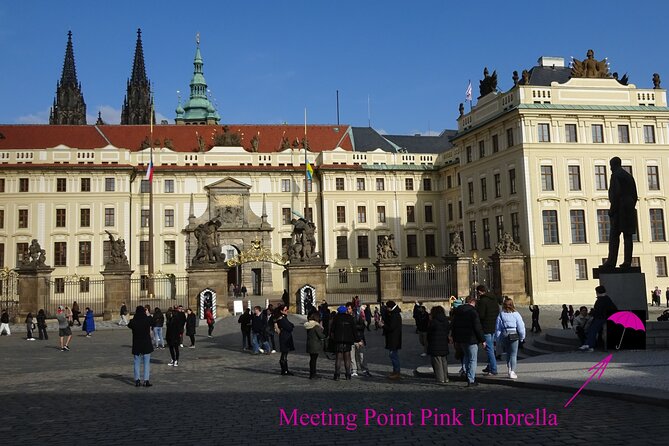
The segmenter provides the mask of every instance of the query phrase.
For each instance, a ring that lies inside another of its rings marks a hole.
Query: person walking
[[[145,387],[151,387],[150,378],[150,358],[153,348],[151,337],[151,332],[152,318],[146,314],[146,309],[142,306],[137,306],[133,319],[128,324],[128,328],[132,329],[132,353],[134,357],[133,369],[134,373],[135,384],[136,388],[141,386],[140,375],[140,367],[143,362],[143,378]]]
[[[570,326],[573,328],[574,319],[575,315],[574,309],[572,305],[569,305],[568,308],[568,314]]]
[[[81,322],[80,321],[79,316],[81,313],[79,305],[77,301],[73,301],[72,308],[72,317],[73,323],[76,322],[77,326],[81,326]]]
[[[3,310],[2,314],[0,316],[0,335],[2,335],[6,333],[7,336],[11,336],[11,330],[9,324],[9,316],[7,310]]]
[[[618,311],[617,307],[607,293],[605,287],[600,285],[595,288],[596,296],[596,300],[592,314],[592,321],[588,331],[586,341],[579,349],[581,351],[586,351],[593,352],[596,345],[597,336],[604,327],[608,318],[613,314]]]
[[[357,341],[355,331],[355,322],[352,314],[354,310],[352,304],[348,304],[345,306],[343,305],[337,308],[337,313],[331,322],[331,337],[334,343],[334,350],[336,354],[334,377],[334,381],[339,380],[342,364],[344,365],[346,379],[350,380],[352,375],[351,354],[352,345]]]
[[[513,299],[509,298],[505,298],[503,302],[502,311],[497,318],[496,327],[496,334],[495,338],[502,343],[507,357],[508,377],[511,379],[517,379],[516,368],[518,347],[525,340],[526,332],[524,322],[520,314],[516,311]]]
[[[365,331],[367,327],[367,323],[364,308],[362,308],[360,312],[356,317],[354,314],[355,341],[352,347],[352,376],[355,377],[361,375],[372,377],[368,367],[366,359],[366,344]]]
[[[266,331],[266,339],[270,342],[271,348],[271,353],[276,353],[276,347],[274,323],[274,309],[273,304],[268,304],[267,309],[263,313],[263,320],[265,321]]]
[[[37,314],[36,318],[37,322],[38,336],[40,340],[48,340],[46,317],[45,311],[42,309],[40,309]]]
[[[242,335],[242,350],[244,351],[252,349],[251,328],[252,317],[250,312],[250,308],[246,308],[243,313],[238,319]]]
[[[170,353],[171,359],[167,366],[172,366],[177,367],[179,361],[180,333],[182,326],[180,321],[176,314],[179,311],[175,309],[176,310],[172,310],[172,316],[167,318],[166,333],[165,340],[166,340]]]
[[[499,313],[499,304],[498,299],[487,293],[485,286],[477,285],[476,292],[478,299],[476,305],[485,339],[485,347],[488,361],[488,365],[483,370],[484,375],[498,375],[495,349],[494,337],[496,320]]]
[[[436,381],[442,384],[449,382],[447,356],[449,352],[449,341],[450,325],[444,309],[441,305],[437,305],[431,308],[427,333],[427,352],[431,357],[431,361]]]
[[[476,309],[476,296],[468,296],[465,301],[465,304],[459,306],[453,311],[452,334],[453,340],[461,346],[463,353],[463,359],[465,366],[465,372],[468,383],[468,387],[476,386],[479,384],[475,380],[476,369],[477,365],[478,346],[479,342],[485,349],[487,342],[479,315]]]
[[[69,346],[72,336],[72,332],[65,314],[64,307],[60,305],[57,310],[56,318],[58,322],[59,330],[60,350],[64,352],[70,350]]]
[[[370,308],[370,305],[366,304],[363,307],[365,318],[365,322],[367,331],[371,331],[370,329],[370,325],[373,317],[372,312]]]
[[[25,322],[26,326],[27,334],[26,340],[31,341],[35,341],[35,339],[33,336],[33,331],[36,327],[33,316],[31,312],[29,312],[26,317]]]
[[[561,320],[562,329],[569,329],[569,320],[568,309],[566,304],[563,304],[562,307],[561,314],[559,318],[560,322]]]
[[[394,301],[390,300],[385,305],[386,309],[383,326],[383,333],[385,337],[385,347],[389,352],[389,356],[392,364],[393,372],[387,378],[395,380],[401,378],[401,372],[399,354],[402,343],[402,328],[401,309]]]
[[[288,353],[295,350],[292,332],[295,325],[288,320],[288,307],[284,305],[279,305],[276,310],[274,318],[275,322],[275,331],[277,331],[279,335],[279,343],[281,355],[280,359],[281,375],[288,376],[293,376],[295,373],[290,372],[288,366]]]
[[[539,322],[540,309],[539,309],[538,305],[530,305],[529,308],[531,315],[532,321],[531,332],[535,333],[539,333],[542,331]]]
[[[215,320],[213,314],[212,308],[211,307],[207,307],[204,312],[204,316],[208,327],[208,337],[212,339],[212,333],[214,328]]]
[[[86,332],[86,337],[91,337],[91,334],[96,330],[95,325],[94,314],[92,310],[88,307],[86,307],[85,312],[85,319],[82,328],[82,330]]]
[[[186,312],[187,316],[186,317],[186,335],[189,336],[191,344],[190,344],[189,348],[195,348],[195,337],[196,333],[197,319],[195,313],[189,307]]]
[[[128,324],[128,310],[125,302],[122,302],[122,304],[120,308],[120,319],[118,323],[119,326],[127,326]]]
[[[317,371],[317,363],[318,357],[323,351],[323,342],[325,338],[324,332],[320,322],[320,315],[318,312],[314,312],[309,316],[309,320],[304,323],[304,326],[307,332],[306,351],[310,356],[309,368],[310,370],[309,379],[313,379],[318,378]]]
[[[153,326],[153,338],[155,347],[163,349],[165,348],[165,340],[163,336],[163,329],[165,322],[165,317],[160,308],[156,307],[154,310],[152,328]]]
[[[266,326],[266,320],[263,316],[261,306],[254,306],[253,313],[251,316],[251,328],[252,354],[270,354],[270,345],[266,338],[267,327]]]

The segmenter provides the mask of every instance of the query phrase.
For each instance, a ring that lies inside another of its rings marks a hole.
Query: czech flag
[[[312,180],[313,174],[313,169],[310,163],[307,163],[306,170],[307,179],[310,180]]]
[[[150,182],[152,182],[153,176],[154,167],[151,159],[148,166],[146,173],[145,179],[149,181]]]

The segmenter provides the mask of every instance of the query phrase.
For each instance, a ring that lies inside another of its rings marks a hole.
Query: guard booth
[[[316,299],[316,288],[312,286],[307,284],[300,288],[297,293],[297,309],[298,313],[304,315],[308,314],[310,308],[315,307]]]
[[[215,291],[209,288],[206,288],[199,293],[198,298],[198,318],[202,320],[205,318],[204,313],[207,308],[211,308],[214,319],[217,317],[217,305],[216,307],[217,296]]]

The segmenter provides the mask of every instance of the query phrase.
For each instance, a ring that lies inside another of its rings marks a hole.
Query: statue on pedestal
[[[386,260],[393,259],[398,257],[398,253],[395,249],[394,238],[394,234],[390,234],[389,236],[384,236],[380,243],[377,246],[377,260]]]
[[[198,225],[194,232],[198,245],[195,257],[192,260],[192,264],[199,264],[223,262],[225,260],[225,256],[221,254],[218,229],[221,225],[221,222],[217,217],[205,223]]]
[[[459,233],[456,232],[455,234],[452,242],[449,249],[449,254],[455,256],[460,256],[464,254],[464,247],[461,239]]]
[[[110,246],[110,251],[109,258],[106,263],[106,265],[121,266],[129,266],[129,262],[125,253],[125,241],[121,238],[115,239],[113,235],[107,230],[105,231],[108,235]]]
[[[298,219],[292,219],[291,222],[293,226],[292,239],[291,245],[288,248],[287,252],[289,260],[293,261],[297,260],[302,261],[306,261],[317,258],[316,249],[316,239],[315,235],[316,227],[314,223],[308,221],[304,218],[300,218]]]
[[[24,268],[48,268],[48,265],[46,265],[46,251],[42,249],[37,239],[33,239],[28,249],[24,254],[23,260],[20,266]]]
[[[505,232],[502,238],[495,248],[495,253],[500,255],[511,254],[520,254],[521,252],[519,244],[514,241],[511,235],[507,232]]]

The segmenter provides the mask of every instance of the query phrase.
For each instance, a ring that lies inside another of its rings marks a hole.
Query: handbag
[[[507,337],[511,343],[512,342],[519,341],[519,335],[515,328],[513,332],[510,332],[507,328],[505,324],[503,318],[502,320],[503,324],[506,334],[507,332]]]

